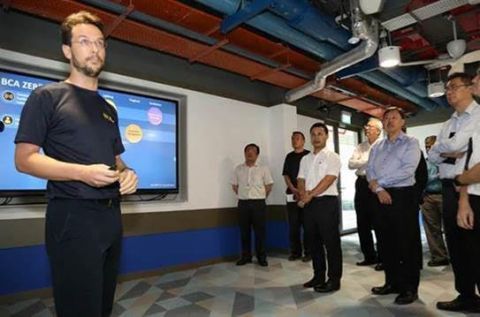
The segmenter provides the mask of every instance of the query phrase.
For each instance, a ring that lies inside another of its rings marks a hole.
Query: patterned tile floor
[[[142,316],[161,317],[190,316],[195,317],[212,316],[270,316],[280,317],[303,316],[350,316],[354,317],[381,316],[466,316],[459,313],[445,313],[435,309],[435,302],[439,300],[449,300],[456,296],[453,288],[451,268],[447,267],[435,268],[426,267],[422,272],[421,282],[419,292],[420,299],[413,304],[406,306],[393,305],[394,295],[380,296],[371,296],[370,291],[371,287],[383,284],[383,273],[374,271],[372,267],[356,267],[355,262],[361,259],[358,249],[357,235],[342,237],[344,260],[344,274],[341,290],[335,293],[324,295],[303,288],[301,284],[312,277],[311,264],[298,261],[289,262],[283,254],[269,256],[269,267],[264,268],[252,263],[239,268],[232,263],[223,263],[165,275],[120,283],[117,289],[116,300],[113,316],[132,317]],[[33,299],[0,307],[0,316],[36,316],[41,317],[54,316],[53,299]]]

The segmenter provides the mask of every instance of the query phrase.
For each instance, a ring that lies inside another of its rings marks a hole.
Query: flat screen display
[[[176,100],[153,96],[142,92],[134,93],[111,89],[99,88],[99,94],[118,111],[119,126],[125,151],[122,155],[122,159],[127,165],[135,170],[139,178],[138,193],[178,193],[178,104]],[[17,131],[22,108],[31,92],[39,86],[54,82],[54,80],[27,74],[0,70],[0,196],[11,196],[42,193],[46,188],[46,181],[18,172],[14,164],[14,139]]]

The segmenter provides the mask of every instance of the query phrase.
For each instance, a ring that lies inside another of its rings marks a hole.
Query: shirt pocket
[[[264,173],[254,173],[254,175],[252,177],[252,184],[250,185],[257,186],[263,186],[264,184]]]
[[[313,169],[315,176],[319,178],[320,180],[325,176],[327,171],[327,167],[326,160],[322,159],[323,160],[319,160],[314,163]]]

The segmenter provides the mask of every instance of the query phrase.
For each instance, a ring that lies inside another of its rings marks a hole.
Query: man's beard
[[[104,61],[100,59],[101,58],[97,56],[97,58],[101,63],[100,67],[97,68],[99,69],[95,69],[91,67],[86,63],[83,65],[76,59],[74,55],[72,55],[72,59],[73,65],[78,71],[89,77],[97,78],[99,74],[100,74],[102,70],[104,65]],[[85,62],[88,62],[88,58],[87,61]]]

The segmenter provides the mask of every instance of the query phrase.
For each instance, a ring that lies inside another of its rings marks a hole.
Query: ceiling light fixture
[[[443,96],[445,93],[445,84],[441,81],[437,82],[435,82],[429,83],[427,87],[428,95],[431,98],[435,98]]]
[[[381,48],[380,48],[378,52],[379,61],[379,65],[384,68],[389,68],[394,67],[400,64],[401,60],[400,55],[400,47],[398,46],[386,46]]]

